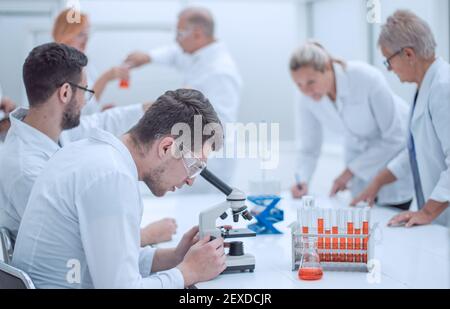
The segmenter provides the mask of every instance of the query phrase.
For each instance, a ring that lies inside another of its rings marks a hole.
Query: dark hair
[[[156,139],[166,136],[178,137],[172,133],[172,129],[175,125],[180,123],[189,125],[191,133],[191,150],[199,150],[192,148],[195,146],[194,139],[195,129],[201,129],[202,134],[205,126],[211,124],[214,129],[210,135],[201,134],[202,146],[213,134],[220,134],[219,139],[215,140],[215,144],[211,145],[213,150],[221,149],[223,141],[223,134],[222,125],[213,107],[207,98],[199,91],[191,89],[179,89],[174,91],[167,91],[156,100],[139,121],[129,132],[131,136],[137,144],[142,144],[150,146]],[[194,128],[194,122],[198,115],[201,116],[201,128]]]
[[[75,49],[64,44],[52,43],[47,43],[36,47],[30,52],[23,65],[23,78],[30,107],[41,104],[46,100],[61,86],[66,82],[79,83],[81,76],[82,69],[87,65],[88,60],[85,54]]]

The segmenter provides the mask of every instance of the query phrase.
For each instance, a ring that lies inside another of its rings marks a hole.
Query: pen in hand
[[[300,176],[298,173],[295,173],[296,185],[299,190],[302,190],[302,188]]]

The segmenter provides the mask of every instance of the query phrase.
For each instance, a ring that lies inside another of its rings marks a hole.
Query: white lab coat
[[[15,239],[33,185],[48,160],[63,146],[73,141],[88,137],[94,128],[104,129],[116,135],[120,135],[124,133],[140,119],[143,114],[143,109],[141,103],[132,106],[120,107],[92,115],[82,116],[78,127],[63,132],[60,137],[59,145],[52,140],[46,135],[23,122],[22,120],[29,110],[25,108],[18,108],[10,115],[11,126],[0,154],[0,226],[8,228]]]
[[[318,102],[306,96],[302,96],[299,106],[298,131],[299,131],[298,172],[305,181],[309,182],[314,172],[321,151],[323,127],[327,127],[336,132],[343,132],[345,139],[345,164],[355,174],[350,184],[352,195],[356,197],[384,167],[403,149],[406,142],[406,132],[408,107],[401,99],[392,92],[382,74],[372,66],[359,62],[349,61],[344,69],[340,64],[334,64],[334,68],[336,79],[337,98],[335,104],[326,95]],[[412,179],[410,173],[406,173],[396,182],[386,186],[378,193],[378,204],[399,204],[412,199],[413,195]]]
[[[425,75],[420,87],[413,116],[411,123],[411,129],[414,140],[418,167],[422,187],[425,200],[431,199],[440,202],[450,201],[450,65],[439,57],[429,68]],[[410,165],[407,149],[396,158],[389,163],[388,167],[397,178],[403,177],[410,169]],[[445,225],[449,223],[449,217],[447,210],[435,222]]]
[[[6,116],[6,115],[2,109],[1,108],[2,108],[1,104],[2,106],[2,88],[0,84],[0,120],[0,121],[4,119]]]
[[[138,171],[131,154],[125,145],[113,135],[101,130],[95,130],[88,139],[81,140],[64,147],[52,157],[35,183],[20,227],[13,258],[13,265],[27,272],[38,288],[184,288],[184,278],[177,268],[150,275],[153,259],[156,249],[151,247],[140,249],[140,228],[143,206],[138,185]]]
[[[240,94],[242,86],[242,80],[238,70],[229,52],[223,43],[219,42],[214,42],[204,47],[192,54],[184,53],[178,45],[172,45],[154,49],[149,52],[152,62],[172,67],[179,71],[183,77],[183,86],[201,91],[210,101],[214,107],[222,123],[237,121],[237,116],[240,103]]]
[[[150,51],[149,54],[153,63],[169,66],[174,68],[182,74],[183,80],[183,87],[191,88],[201,91],[210,101],[217,113],[225,129],[226,123],[233,123],[237,121],[242,84],[242,80],[237,67],[228,50],[224,44],[220,42],[214,42],[204,47],[192,54],[184,53],[182,49],[177,45],[173,45],[157,48]],[[208,162],[208,167],[226,182],[230,182],[233,176],[235,167],[235,162],[234,158],[211,158]],[[193,187],[180,192],[189,193],[194,193],[213,192],[216,190],[211,185],[202,179],[197,179]],[[225,136],[228,147],[236,147],[232,136],[229,137]]]

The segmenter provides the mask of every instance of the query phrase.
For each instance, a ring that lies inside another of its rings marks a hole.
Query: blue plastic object
[[[248,196],[247,199],[254,204],[261,207],[265,208],[264,210],[254,216],[257,222],[249,225],[248,228],[255,232],[257,234],[283,234],[272,225],[283,220],[284,220],[284,211],[275,207],[281,199],[281,197],[274,195],[257,195],[253,196]]]

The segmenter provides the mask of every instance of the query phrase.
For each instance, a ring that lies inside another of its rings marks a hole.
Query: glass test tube
[[[355,235],[359,235],[361,234],[362,216],[361,209],[356,208],[354,211],[354,231]],[[355,248],[355,250],[361,250],[361,238],[355,238],[354,242]],[[356,252],[354,256],[354,258],[355,262],[359,263],[362,259],[361,252]]]
[[[325,234],[330,236],[331,232],[331,209],[326,209],[324,213],[325,217],[324,215]],[[330,262],[331,260],[331,251],[330,253],[331,245],[331,241],[330,237],[325,237],[325,250],[326,250],[324,259],[326,262]]]
[[[310,233],[313,234],[317,234],[318,230],[317,221],[317,208],[311,208],[309,219],[310,225],[309,224]],[[317,242],[317,237],[316,239],[316,244]]]
[[[338,213],[337,209],[333,209],[332,212],[332,221],[331,219],[332,225],[332,234],[337,236],[333,236],[332,241],[332,247],[333,251],[332,256],[332,260],[333,262],[337,262],[339,261],[338,248],[338,239],[337,234],[339,233],[338,230]]]
[[[128,89],[130,85],[129,84],[129,80],[125,79],[121,79],[119,83],[119,88],[124,89]],[[128,68],[131,66],[127,63],[125,62],[121,65],[124,67]]]
[[[312,214],[314,207],[315,204],[314,199],[312,196],[304,196],[302,199],[302,204],[304,215],[304,217],[302,227],[302,233],[307,234],[311,232],[311,222]]]
[[[119,85],[120,88],[124,89],[128,89],[129,87],[129,80],[121,79]]]
[[[307,234],[309,233],[308,218],[310,210],[307,208],[303,208],[302,226],[302,232],[303,234]]]
[[[370,207],[365,207],[363,210],[363,223],[363,233],[364,235],[368,235],[369,233],[369,227],[370,211]],[[369,237],[367,236],[363,238],[363,250],[364,250],[363,254],[362,259],[364,263],[367,263],[368,255],[368,243]]]
[[[324,244],[323,237],[320,237],[320,235],[324,234],[324,220],[323,209],[319,208],[316,208],[317,222],[317,229],[319,237],[318,238],[318,246],[319,256],[322,261],[324,260],[323,250],[324,248]]]
[[[313,196],[311,196],[307,195],[309,196],[304,196],[302,199],[303,206],[308,208],[309,207],[314,208],[315,206],[315,201]]]
[[[338,214],[339,212],[339,230],[340,234],[346,234],[347,213],[346,213],[345,209],[339,209]],[[340,250],[339,261],[341,262],[345,262],[346,260],[346,256],[345,252],[347,248],[346,247],[346,238],[342,236],[339,240]]]
[[[353,220],[353,213],[352,209],[348,209],[347,212],[347,233],[348,235],[352,235],[354,231]],[[347,239],[347,248],[346,261],[349,262],[353,262],[353,238],[349,237]]]

